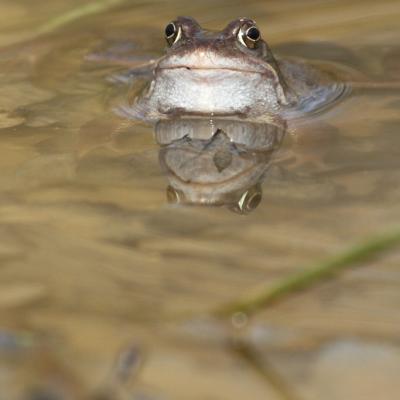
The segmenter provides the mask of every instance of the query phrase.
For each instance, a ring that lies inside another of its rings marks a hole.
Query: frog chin
[[[194,114],[210,114],[221,115],[244,114],[253,109],[261,109],[265,112],[276,113],[279,109],[280,103],[276,85],[270,80],[266,79],[261,73],[238,70],[214,68],[189,70],[185,68],[164,69],[159,75],[158,75],[146,97],[148,102],[152,104],[161,112],[173,112],[173,110]]]

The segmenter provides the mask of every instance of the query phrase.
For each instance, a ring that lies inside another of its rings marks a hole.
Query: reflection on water
[[[241,15],[254,17],[278,56],[293,57],[360,72],[367,82],[398,80],[400,3],[394,0],[374,1],[316,0],[268,2],[211,1],[119,2],[120,6],[67,23],[43,35],[40,30],[50,21],[89,3],[72,0],[44,1],[4,1],[0,5],[0,297],[0,400],[88,399],[137,400],[271,399],[332,400],[398,400],[400,359],[398,337],[400,329],[399,252],[391,253],[263,311],[251,319],[237,318],[234,325],[207,317],[211,311],[264,283],[273,284],[373,234],[398,226],[400,191],[399,93],[395,86],[378,90],[355,88],[350,96],[323,113],[294,121],[289,127],[238,120],[185,118],[160,121],[154,128],[113,116],[114,100],[126,95],[126,81],[133,78],[140,87],[145,74],[130,76],[127,67],[114,65],[112,55],[129,53],[128,61],[135,64],[160,56],[164,45],[162,34],[165,23],[178,15],[193,15],[204,25],[217,29]],[[106,54],[108,62],[88,60],[102,52]],[[200,203],[217,206],[187,206]]]
[[[248,213],[254,210],[259,204],[262,198],[262,183],[274,152],[279,147],[284,135],[284,128],[270,124],[259,124],[242,121],[210,119],[178,119],[159,121],[155,129],[156,138],[161,147],[159,155],[161,165],[167,176],[170,184],[167,189],[167,195],[169,203],[187,205],[210,205],[217,206],[224,205],[233,210],[240,213]]]

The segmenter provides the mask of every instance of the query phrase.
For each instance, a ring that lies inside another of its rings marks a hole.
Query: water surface
[[[128,49],[137,61],[160,55],[164,46],[162,35],[165,24],[177,15],[191,15],[208,27],[219,28],[240,15],[255,18],[275,53],[336,63],[363,73],[367,81],[384,82],[400,78],[399,28],[400,6],[399,1],[246,1],[206,1],[192,5],[181,0],[153,2],[126,1],[110,9],[43,32],[49,22],[87,2],[73,0],[41,1],[3,1],[0,5],[0,169],[0,260],[0,400],[35,398],[34,393],[52,393],[55,398],[80,399],[109,387],[115,399],[335,399],[396,399],[399,392],[400,354],[399,343],[400,321],[400,253],[393,252],[261,312],[245,324],[223,324],[208,317],[210,311],[265,282],[273,283],[377,233],[397,228],[400,215],[400,116],[400,93],[396,90],[355,89],[352,95],[324,113],[299,122],[278,147],[262,185],[263,200],[253,212],[242,216],[224,207],[184,207],[168,204],[166,196],[168,181],[159,165],[159,149],[150,126],[140,123],[132,126],[112,115],[113,102],[124,89],[106,78],[121,69],[111,64],[86,62],[84,56],[100,49]],[[116,363],[118,355],[134,358],[139,354],[143,368],[125,378]],[[229,342],[232,335],[238,335],[250,343],[256,357],[247,357]]]

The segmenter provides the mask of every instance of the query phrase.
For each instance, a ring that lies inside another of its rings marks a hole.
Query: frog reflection
[[[261,183],[271,162],[272,156],[281,143],[285,131],[281,125],[251,123],[242,120],[176,119],[174,120],[162,120],[157,123],[155,130],[156,139],[161,147],[159,154],[160,163],[168,178],[167,197],[169,203],[191,205],[226,206],[233,211],[244,214],[252,211],[260,204],[262,197]]]

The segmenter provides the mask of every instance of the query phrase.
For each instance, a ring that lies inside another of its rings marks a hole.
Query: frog
[[[179,17],[166,25],[164,34],[167,44],[165,55],[149,63],[150,75],[150,84],[140,95],[130,96],[126,103],[116,108],[118,114],[131,119],[155,121],[180,115],[250,118],[258,121],[289,120],[308,113],[315,112],[333,104],[348,92],[349,87],[345,82],[335,78],[335,72],[324,70],[298,59],[280,59],[275,57],[255,21],[249,18],[238,18],[231,22],[223,29],[216,32],[204,29],[193,17]]]

